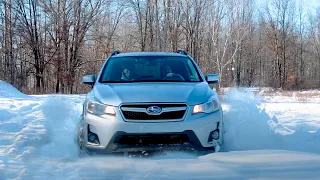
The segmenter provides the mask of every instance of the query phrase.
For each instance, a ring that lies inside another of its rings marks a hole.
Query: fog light
[[[94,142],[96,138],[95,134],[91,134],[93,133],[89,134],[88,138],[89,136],[89,141],[92,142]]]
[[[217,130],[213,131],[212,135],[212,139],[217,140],[219,139],[219,132],[220,131]]]
[[[97,135],[94,133],[90,133],[88,136],[88,140],[90,143],[99,144],[99,140]]]

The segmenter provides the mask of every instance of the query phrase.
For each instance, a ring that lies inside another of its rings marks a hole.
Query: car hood
[[[192,105],[202,103],[207,101],[211,96],[216,94],[215,91],[211,90],[206,82],[201,82],[199,83],[129,83],[107,84],[96,84],[92,92],[95,97],[100,101],[105,104],[117,106],[123,103],[138,103],[153,102],[186,103]]]

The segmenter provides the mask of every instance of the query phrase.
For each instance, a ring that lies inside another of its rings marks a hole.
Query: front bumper
[[[170,135],[186,135],[190,141],[190,143],[176,144],[138,144],[140,143],[134,144],[123,144],[119,143],[121,137],[128,136],[132,136],[136,137],[143,136],[149,136],[150,134],[130,134],[123,132],[116,132],[110,141],[106,148],[98,148],[95,146],[87,146],[87,147],[91,152],[102,153],[124,152],[146,151],[161,151],[165,150],[176,151],[190,151],[197,150],[201,151],[208,150],[215,150],[215,146],[209,147],[203,147],[196,136],[193,131],[188,130],[183,132],[177,133],[170,133]],[[157,135],[164,136],[168,134],[151,134],[154,135]]]
[[[183,121],[171,122],[158,122],[154,123],[132,122],[125,122],[117,111],[118,116],[99,117],[91,114],[85,113],[83,117],[84,141],[88,150],[92,152],[105,153],[139,151],[175,150],[215,150],[216,145],[222,142],[223,129],[222,127],[223,123],[222,110],[209,114],[200,114],[192,115],[190,111]],[[153,143],[142,143],[146,141],[143,138],[141,143],[139,143],[139,137],[147,138],[154,137],[152,136],[173,137],[181,137],[179,141],[181,143],[175,143],[163,144],[161,141],[159,144]],[[99,139],[99,144],[88,143],[88,132],[95,133]],[[217,129],[219,129],[219,137],[218,143],[212,143],[210,139],[212,132]],[[134,143],[123,143],[121,139],[131,136],[137,139],[138,141]],[[184,143],[184,138],[182,136],[187,138],[189,140]]]

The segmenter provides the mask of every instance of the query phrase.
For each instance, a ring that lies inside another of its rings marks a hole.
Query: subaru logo
[[[147,113],[150,115],[157,115],[161,114],[162,110],[160,107],[156,106],[151,106],[147,108]]]

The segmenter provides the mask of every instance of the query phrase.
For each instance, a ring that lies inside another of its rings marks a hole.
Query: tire
[[[225,152],[224,141],[224,136],[226,131],[225,130],[225,125],[223,121],[222,124],[222,129],[221,127],[222,131],[221,136],[221,141],[219,142],[222,142],[218,145],[220,145],[220,150],[217,152]]]
[[[201,156],[205,156],[209,154],[213,154],[216,152],[213,150],[203,150],[199,151],[194,151],[194,154],[199,157]]]
[[[84,135],[83,122],[82,117],[81,115],[80,120],[78,126],[77,140],[78,148],[79,152],[78,152],[80,157],[84,157],[85,156],[90,155],[90,153],[87,149],[85,145]]]
[[[224,121],[222,121],[222,126],[221,131],[222,129],[221,138],[221,142],[220,146],[222,146],[224,144],[224,140],[225,128]]]

